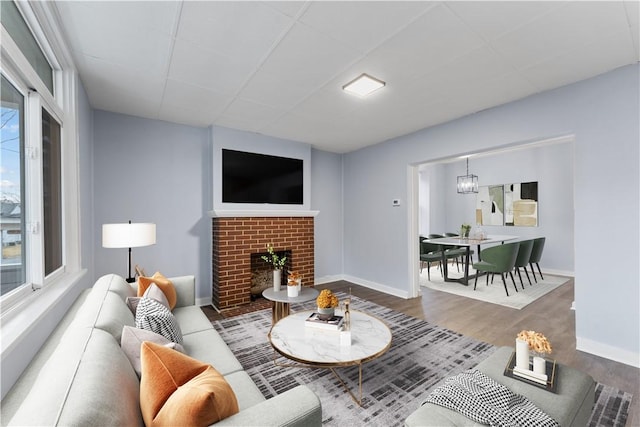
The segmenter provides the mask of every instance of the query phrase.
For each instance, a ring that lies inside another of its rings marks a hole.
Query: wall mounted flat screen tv
[[[303,160],[227,149],[222,149],[222,202],[227,203],[280,204],[290,204],[303,205]]]

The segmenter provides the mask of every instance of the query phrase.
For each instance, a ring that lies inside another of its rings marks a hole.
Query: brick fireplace
[[[266,252],[266,243],[272,243],[275,251],[291,251],[289,269],[301,273],[303,286],[311,286],[314,282],[314,213],[305,216],[216,216],[212,217],[212,271],[213,275],[212,302],[215,307],[221,310],[249,304],[251,300],[251,255]]]

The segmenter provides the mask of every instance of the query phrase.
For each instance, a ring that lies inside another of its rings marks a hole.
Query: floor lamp
[[[140,247],[152,245],[156,243],[156,225],[152,223],[132,223],[130,221],[127,223],[107,224],[103,224],[102,229],[102,246],[106,248],[128,248],[128,276],[126,281],[130,283],[135,281],[131,271],[131,248],[136,247]]]

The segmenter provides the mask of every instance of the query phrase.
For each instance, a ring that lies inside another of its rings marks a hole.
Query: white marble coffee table
[[[283,318],[274,324],[269,334],[269,339],[275,351],[286,358],[308,367],[329,368],[341,382],[356,403],[361,404],[362,398],[362,368],[363,364],[384,354],[391,347],[392,335],[387,325],[377,318],[362,312],[351,310],[351,346],[345,346],[340,343],[340,331],[331,331],[305,326],[305,319],[314,311],[307,311],[295,313]],[[359,366],[359,398],[355,397],[353,393],[335,371],[335,367]],[[278,363],[274,356],[274,363],[280,366],[293,366]],[[340,311],[336,309],[336,315],[343,315]]]

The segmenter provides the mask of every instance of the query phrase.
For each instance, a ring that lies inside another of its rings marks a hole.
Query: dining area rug
[[[507,277],[507,288],[510,293],[507,297],[500,275],[495,275],[492,284],[489,277],[489,285],[486,285],[486,276],[479,277],[476,289],[474,290],[474,279],[469,279],[469,286],[454,282],[445,282],[438,266],[432,266],[428,273],[426,267],[420,272],[420,285],[433,290],[444,292],[516,309],[521,309],[543,296],[569,281],[570,277],[544,274],[544,281],[536,271],[537,284],[529,271],[532,285],[530,285],[525,274],[521,272],[524,283],[524,290],[518,276],[514,272],[514,277],[518,292],[514,288],[511,278]],[[463,273],[456,271],[455,265],[448,267],[449,277],[456,278],[463,277]],[[475,270],[470,267],[469,275],[475,274]]]
[[[472,368],[495,351],[494,346],[356,297],[351,296],[353,309],[365,312],[384,321],[391,330],[393,335],[391,347],[385,354],[363,365],[362,406],[357,405],[329,370],[318,368],[275,366],[274,361],[274,352],[266,337],[271,327],[271,309],[264,310],[211,322],[265,397],[269,398],[302,384],[306,385],[316,393],[322,402],[323,426],[402,426],[406,418],[422,404],[431,390],[444,378]],[[623,427],[626,423],[632,395],[603,384],[597,384],[596,399],[589,427],[607,426],[614,427]],[[339,368],[339,374],[351,388],[357,392],[358,376],[358,367]],[[309,310],[308,305],[292,304],[292,311]]]

